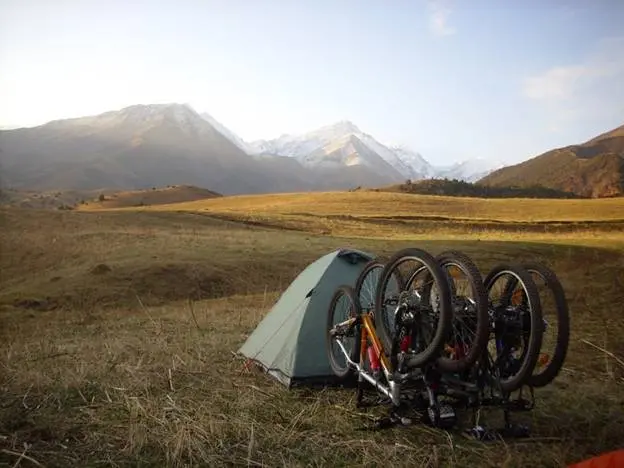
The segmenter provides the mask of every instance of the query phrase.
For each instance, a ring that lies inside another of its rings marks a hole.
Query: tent
[[[325,332],[327,313],[332,296],[338,286],[345,284],[353,286],[364,266],[373,257],[365,252],[349,249],[339,249],[323,256],[306,267],[283,293],[270,312],[266,315],[239,350],[239,353],[261,366],[271,375],[288,387],[303,383],[320,383],[329,384],[336,380],[331,369],[326,353]]]
[[[568,468],[619,468],[624,467],[624,448],[610,452],[604,453],[574,464],[568,465]]]

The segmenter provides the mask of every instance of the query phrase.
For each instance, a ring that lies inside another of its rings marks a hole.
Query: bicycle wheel
[[[431,254],[416,248],[407,248],[396,253],[384,267],[378,285],[375,304],[374,322],[376,330],[383,345],[393,362],[399,351],[398,339],[409,338],[409,348],[406,352],[405,366],[409,368],[420,367],[434,360],[440,355],[451,326],[452,313],[449,284],[442,268]],[[411,278],[416,271],[422,273],[420,278],[412,278],[409,291],[402,283],[396,288],[397,278]],[[432,285],[440,290],[436,301],[432,303],[429,295],[424,295],[424,289]]]
[[[359,306],[352,288],[346,284],[337,288],[331,299],[327,314],[326,337],[326,350],[330,366],[336,377],[341,380],[345,380],[355,375],[355,369],[349,365],[343,351],[335,340],[340,339],[351,360],[355,362],[359,362],[360,344],[360,330],[359,326],[352,327],[350,333],[334,337],[329,333],[336,325],[359,315]]]
[[[437,256],[436,260],[444,269],[450,282],[451,298],[453,312],[452,329],[442,355],[437,362],[441,370],[447,372],[461,372],[474,364],[485,350],[489,337],[489,320],[487,304],[488,298],[481,273],[470,257],[459,251],[445,251]]]
[[[496,266],[489,272],[484,281],[488,297],[489,314],[491,314],[491,335],[488,352],[493,355],[494,366],[497,372],[501,390],[510,393],[518,389],[526,383],[536,364],[542,343],[543,332],[541,306],[538,290],[529,272],[518,264],[502,264]],[[495,294],[500,290],[500,295]]]
[[[531,275],[539,290],[544,326],[544,335],[538,361],[531,376],[527,380],[528,384],[534,387],[542,387],[547,385],[555,379],[561,370],[567,354],[570,330],[570,321],[568,305],[563,288],[554,271],[544,265],[537,263],[526,263],[522,265]]]
[[[384,266],[382,263],[376,260],[371,260],[366,264],[358,277],[354,288],[355,296],[358,298],[361,309],[364,312],[374,311],[376,291]]]

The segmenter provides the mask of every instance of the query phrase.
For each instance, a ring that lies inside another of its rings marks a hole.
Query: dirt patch
[[[90,271],[90,273],[94,275],[100,275],[105,274],[112,271],[112,268],[106,264],[102,264],[95,265]]]
[[[59,305],[58,301],[52,298],[41,299],[26,298],[14,301],[13,305],[18,308],[31,310],[44,311],[48,311],[56,309]]]
[[[146,298],[152,302],[156,300],[157,302],[188,298],[196,300],[219,297],[234,293],[235,287],[232,278],[218,270],[193,264],[186,264],[171,263],[151,266],[135,272],[130,276],[124,276],[125,280],[130,282],[130,289],[142,299]]]

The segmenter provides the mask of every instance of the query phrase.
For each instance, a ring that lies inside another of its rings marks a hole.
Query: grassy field
[[[414,217],[425,218],[480,221],[485,220],[525,222],[554,221],[624,221],[624,201],[620,198],[581,200],[553,199],[495,199],[435,196],[377,192],[321,192],[316,193],[274,194],[255,196],[233,196],[176,204],[174,209],[197,211],[203,210],[251,214],[258,213],[288,215],[304,214],[330,216],[349,214],[356,217],[388,218],[397,219]],[[170,210],[172,206],[162,205],[159,209]]]
[[[587,344],[586,340],[624,358],[622,301],[624,278],[624,235],[615,227],[624,217],[621,200],[576,200],[517,202],[516,209],[479,200],[428,201],[424,197],[392,199],[381,193],[377,204],[365,194],[311,194],[307,203],[300,195],[222,198],[177,205],[118,210],[62,211],[3,209],[0,220],[0,466],[95,466],[166,465],[331,466],[392,464],[403,466],[560,466],[621,446],[624,435],[624,368],[620,363]],[[561,375],[550,387],[537,391],[537,408],[526,417],[532,426],[531,439],[484,444],[418,425],[375,432],[361,431],[370,421],[354,409],[354,391],[341,389],[304,389],[288,391],[262,373],[247,369],[234,353],[295,276],[319,255],[347,245],[385,256],[405,246],[418,246],[434,253],[457,247],[472,256],[484,274],[497,262],[531,259],[546,263],[557,271],[567,292],[573,321],[569,356]],[[444,217],[445,229],[411,232],[405,216]],[[554,220],[570,222],[553,231],[526,228]],[[474,229],[484,218],[499,222],[487,235]],[[367,224],[363,217],[384,218],[386,223]],[[333,217],[356,216],[351,225]],[[371,228],[384,225],[388,231]]]
[[[179,211],[199,213],[253,225],[295,230],[322,235],[366,239],[374,238],[399,240],[441,238],[454,239],[497,239],[534,241],[539,240],[585,243],[620,242],[624,228],[624,202],[622,198],[587,200],[494,199],[449,197],[379,192],[328,192],[309,194],[276,194],[257,196],[239,196],[200,200],[184,203],[142,207],[148,211]],[[101,210],[107,208],[99,204],[91,204],[80,209]],[[127,210],[137,210],[134,206]]]

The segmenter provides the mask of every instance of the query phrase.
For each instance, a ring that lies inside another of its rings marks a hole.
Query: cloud
[[[621,115],[624,109],[624,36],[601,40],[593,52],[577,63],[563,66],[555,66],[539,74],[528,77],[523,81],[522,90],[525,97],[543,107],[549,113],[550,127],[557,127],[566,122],[579,119]]]
[[[449,25],[449,18],[453,12],[453,10],[444,0],[433,0],[428,3],[429,15],[429,27],[433,34],[439,37],[452,35],[456,33],[456,29]]]
[[[583,82],[591,78],[597,72],[586,66],[580,65],[561,67],[554,67],[539,75],[527,78],[524,84],[524,93],[528,98],[536,100],[562,100],[572,97],[582,85]]]

